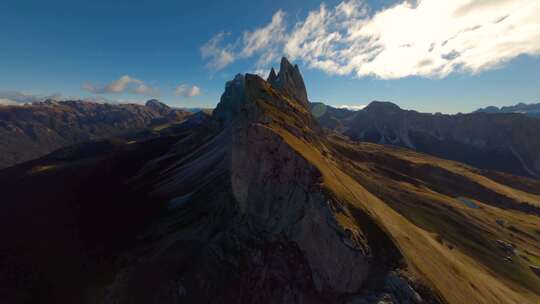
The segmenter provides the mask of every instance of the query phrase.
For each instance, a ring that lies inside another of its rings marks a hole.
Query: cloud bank
[[[19,105],[36,102],[40,102],[48,99],[52,99],[56,100],[62,98],[61,94],[57,93],[49,95],[41,96],[43,95],[35,95],[13,90],[0,90],[0,105]]]
[[[113,94],[128,93],[142,95],[151,96],[155,97],[160,95],[157,90],[147,85],[141,80],[132,77],[128,75],[125,75],[105,86],[97,86],[89,82],[87,82],[82,85],[82,89],[91,93],[96,94]]]
[[[175,88],[175,95],[179,96],[188,97],[192,97],[199,96],[201,93],[201,89],[197,86],[180,85]]]
[[[306,17],[289,26],[286,21],[287,14],[280,10],[275,13],[270,23],[260,28],[246,31],[232,42],[226,42],[231,35],[222,33],[216,35],[201,48],[201,54],[210,69],[221,70],[237,60],[248,58],[256,58],[256,69],[266,69],[282,55],[288,56],[291,60],[301,60],[307,67],[321,70],[329,74],[359,77],[373,76],[382,79],[396,79],[411,76],[442,78],[454,72],[464,72],[475,74],[499,67],[520,55],[540,55],[540,0],[460,0],[445,1],[435,0],[403,1],[393,6],[372,12],[366,3],[360,0],[349,0],[332,7],[322,4],[318,9],[310,11]]]
[[[347,105],[341,104],[343,105],[333,105],[331,106],[340,109],[345,109],[353,111],[356,111],[364,109],[367,106],[365,105]]]
[[[0,90],[0,105],[20,105],[31,104],[35,102],[42,102],[47,100],[62,101],[68,101],[72,100],[89,102],[100,103],[118,104],[119,103],[134,103],[145,104],[144,100],[120,99],[111,99],[105,98],[101,96],[88,96],[84,97],[78,96],[65,96],[59,93],[48,95],[43,95],[31,94],[18,91],[14,90]]]
[[[220,70],[224,68],[235,61],[235,56],[233,53],[233,45],[222,46],[224,39],[228,34],[224,32],[221,32],[216,35],[201,47],[200,51],[203,59],[207,60],[206,67],[213,70]]]

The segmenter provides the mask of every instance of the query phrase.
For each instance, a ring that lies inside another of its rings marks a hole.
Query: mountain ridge
[[[21,244],[10,248],[12,255],[10,265],[38,265],[21,268],[14,276],[28,278],[21,293],[42,291],[41,299],[65,299],[70,291],[70,303],[87,301],[89,285],[93,302],[116,303],[345,303],[349,304],[412,303],[534,303],[540,300],[540,278],[533,271],[540,253],[538,244],[540,205],[540,194],[534,191],[540,184],[537,180],[500,175],[495,180],[470,166],[396,147],[351,141],[337,133],[326,133],[312,115],[309,106],[295,97],[297,93],[282,89],[256,75],[245,74],[227,85],[219,105],[207,122],[183,129],[175,134],[136,143],[115,143],[116,154],[97,151],[92,158],[82,161],[80,154],[48,157],[0,171],[0,181],[12,212],[3,233],[16,231],[4,239],[17,239]],[[66,242],[59,248],[49,245],[50,220],[69,239],[78,240],[84,244]],[[58,211],[45,220],[25,222],[27,210],[44,207]],[[54,178],[61,178],[82,186],[59,200],[60,184]],[[95,184],[118,188],[113,197],[87,186]],[[42,259],[44,266],[31,259],[33,255],[67,257],[66,261]],[[46,181],[46,186],[31,192],[20,188]],[[62,231],[63,223],[73,223],[76,229]],[[61,266],[67,262],[79,272]]]
[[[146,128],[153,126],[182,121],[190,115],[188,112],[171,108],[166,105],[155,100],[148,101],[146,105],[128,104],[107,104],[84,101],[58,101],[49,100],[24,106],[10,106],[0,107],[0,141],[4,144],[0,148],[0,168],[9,166],[42,156],[55,150],[73,144],[90,140],[123,135],[130,132],[141,131]]]
[[[540,103],[532,103],[528,104],[524,103],[519,103],[515,105],[498,107],[494,106],[490,106],[483,108],[477,109],[474,113],[478,112],[494,114],[499,113],[518,113],[534,117],[540,117]]]
[[[334,149],[350,145],[339,140],[329,142],[320,136],[318,128],[305,105],[257,76],[247,74],[244,78],[246,92],[244,102],[209,145],[203,144],[191,154],[178,159],[171,156],[163,158],[156,175],[164,178],[155,191],[176,208],[182,210],[202,204],[211,215],[215,213],[208,208],[225,208],[232,218],[226,223],[203,220],[192,228],[187,228],[186,238],[199,238],[201,231],[227,231],[217,234],[227,239],[239,234],[246,244],[279,244],[283,251],[272,260],[279,265],[284,251],[295,257],[297,263],[311,270],[312,284],[309,279],[305,285],[298,285],[286,279],[296,275],[293,269],[274,268],[269,277],[263,278],[255,293],[247,293],[247,299],[263,301],[301,303],[301,297],[326,302],[340,294],[362,292],[360,298],[380,299],[386,297],[400,303],[418,302],[431,303],[443,302],[462,303],[465,299],[486,302],[504,297],[509,301],[520,301],[521,295],[511,292],[501,280],[474,281],[475,288],[488,289],[495,293],[499,287],[507,293],[493,296],[472,293],[458,294],[447,288],[445,280],[450,279],[462,292],[471,287],[463,278],[473,274],[468,267],[484,276],[489,274],[468,262],[466,267],[449,259],[436,257],[449,255],[447,245],[440,246],[430,233],[419,231],[404,211],[383,201],[370,192],[378,188],[360,176],[354,178],[344,172],[363,172],[347,165],[351,160],[337,155]],[[186,185],[202,185],[217,179],[225,181],[219,188],[233,196],[225,205],[214,197],[208,201],[200,198],[205,187],[195,191]],[[472,170],[449,162],[439,174],[457,175]],[[399,160],[406,163],[412,160],[381,150],[375,153],[362,151],[368,155],[387,155],[381,163]],[[261,247],[244,246],[242,254],[267,256]],[[284,294],[273,290],[267,284],[272,280],[277,280],[281,286],[286,286]],[[250,275],[259,276],[258,267],[265,267],[263,262],[249,265]],[[382,290],[366,288],[368,277],[375,278]],[[440,277],[440,270],[456,268],[460,274]],[[493,195],[489,191],[482,194],[468,194],[484,200]],[[473,249],[463,242],[460,246],[466,253]],[[481,178],[475,173],[466,173],[471,175],[463,180]],[[219,250],[232,264],[235,258]],[[509,201],[505,208],[520,208]],[[534,280],[533,273],[523,272],[530,280]],[[129,289],[115,291],[119,297]],[[229,228],[211,228],[215,225],[224,225]],[[358,182],[368,183],[370,191]],[[410,235],[403,238],[397,236],[404,233]],[[228,109],[225,104],[216,109]],[[427,257],[434,264],[424,262]],[[218,111],[213,117],[222,116]]]
[[[540,138],[534,130],[540,128],[540,121],[536,118],[514,113],[491,114],[483,113],[458,114],[454,115],[421,113],[411,110],[403,110],[393,103],[383,102],[373,102],[364,109],[357,111],[345,111],[337,117],[331,108],[326,111],[318,109],[321,114],[315,116],[323,126],[341,133],[352,139],[377,143],[395,145],[445,158],[463,162],[477,167],[537,178],[540,177]]]

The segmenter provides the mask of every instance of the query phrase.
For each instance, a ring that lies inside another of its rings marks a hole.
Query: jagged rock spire
[[[301,74],[298,65],[292,65],[284,56],[281,61],[279,74],[278,72],[277,76],[273,68],[272,69],[269,76],[267,81],[275,88],[281,91],[281,92],[294,98],[303,104],[303,105],[308,106],[309,104],[306,87]]]
[[[277,75],[273,67],[272,67],[269,75],[267,79],[267,82],[271,83],[275,83],[277,79]]]
[[[292,65],[284,56],[281,61],[280,70],[276,75],[274,68],[272,68],[266,81],[258,76],[256,77],[267,86],[269,84],[276,90],[295,101],[303,107],[309,108],[309,103],[306,88],[300,71],[297,65]],[[231,123],[246,103],[246,93],[246,79],[250,77],[254,77],[254,75],[246,75],[238,74],[235,78],[227,83],[225,89],[220,101],[213,113],[213,119],[222,127]],[[250,82],[255,85],[257,81]]]

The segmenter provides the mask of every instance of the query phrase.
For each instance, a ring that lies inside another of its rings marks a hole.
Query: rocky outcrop
[[[271,85],[285,95],[291,96],[305,106],[308,106],[309,104],[306,88],[301,74],[298,65],[292,65],[284,56],[281,61],[279,73],[276,76],[275,70],[272,68],[267,80]]]
[[[222,127],[231,123],[234,118],[239,112],[241,108],[246,102],[245,91],[245,78],[243,74],[237,74],[234,79],[226,83],[225,90],[221,97],[220,101],[213,112],[213,118],[217,121],[219,126]]]
[[[163,116],[164,116],[168,115],[171,111],[173,111],[170,107],[163,103],[155,99],[151,99],[146,102],[145,105],[148,108]]]
[[[233,194],[238,202],[241,213],[246,215],[250,229],[256,233],[274,238],[281,235],[295,243],[304,254],[310,268],[316,289],[321,292],[326,291],[341,293],[353,293],[359,290],[370,271],[371,265],[370,261],[371,253],[365,238],[360,231],[347,231],[338,225],[330,198],[326,197],[318,186],[322,177],[317,170],[288,146],[279,136],[260,123],[241,130],[234,137],[231,164],[231,178]]]

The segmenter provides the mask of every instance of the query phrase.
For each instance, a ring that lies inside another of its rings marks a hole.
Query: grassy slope
[[[512,233],[496,225],[495,219],[502,219],[524,233],[511,241],[535,258],[540,252],[537,240],[533,235],[540,227],[538,217],[520,212],[493,207],[489,202],[475,201],[481,208],[473,210],[456,201],[454,197],[434,191],[429,188],[429,182],[425,183],[412,177],[391,178],[382,171],[378,172],[372,161],[359,164],[339,154],[332,153],[332,145],[324,139],[317,143],[307,139],[309,135],[300,138],[297,132],[290,128],[298,113],[284,113],[262,99],[259,103],[274,122],[268,125],[294,149],[322,172],[326,189],[338,199],[366,213],[387,232],[401,251],[407,262],[410,275],[432,287],[446,303],[540,303],[540,280],[528,269],[528,265],[519,257],[512,263],[503,261],[505,255],[497,246],[496,239],[510,239]],[[535,205],[540,201],[538,196],[521,190],[517,190],[476,174],[471,168],[459,164],[400,150],[386,151],[386,147],[372,145],[364,153],[370,154],[384,152],[388,159],[397,158],[408,163],[436,165],[442,170],[474,180],[475,185],[480,185],[512,199],[518,204],[524,201]],[[347,215],[338,215],[337,220],[348,229],[359,229],[358,220]],[[362,152],[362,147],[349,147],[353,153]],[[453,193],[458,194],[460,189],[451,189]]]
[[[417,212],[409,214],[400,214],[384,202],[369,192],[355,180],[327,161],[320,152],[314,149],[307,143],[300,140],[283,129],[275,129],[280,135],[297,151],[318,167],[324,175],[325,186],[340,199],[367,212],[390,234],[406,258],[409,265],[419,276],[424,278],[426,282],[430,282],[446,301],[450,303],[535,303],[540,301],[540,290],[536,284],[540,281],[530,273],[519,270],[519,276],[526,276],[523,281],[527,283],[527,288],[532,288],[534,292],[524,287],[511,278],[514,269],[509,270],[507,277],[497,277],[495,273],[478,260],[484,257],[494,259],[489,254],[489,248],[480,248],[476,251],[472,249],[465,252],[450,249],[436,240],[434,234],[428,230],[424,230],[418,226],[428,227],[439,225],[443,230],[451,231],[451,227],[445,227],[444,219],[429,214]],[[436,222],[417,226],[410,218],[417,218],[417,222],[428,219]],[[468,235],[454,235],[456,239],[461,239],[466,243]],[[475,252],[477,256],[468,256],[470,252]],[[473,244],[467,248],[475,248]],[[501,259],[498,263],[504,263]]]

